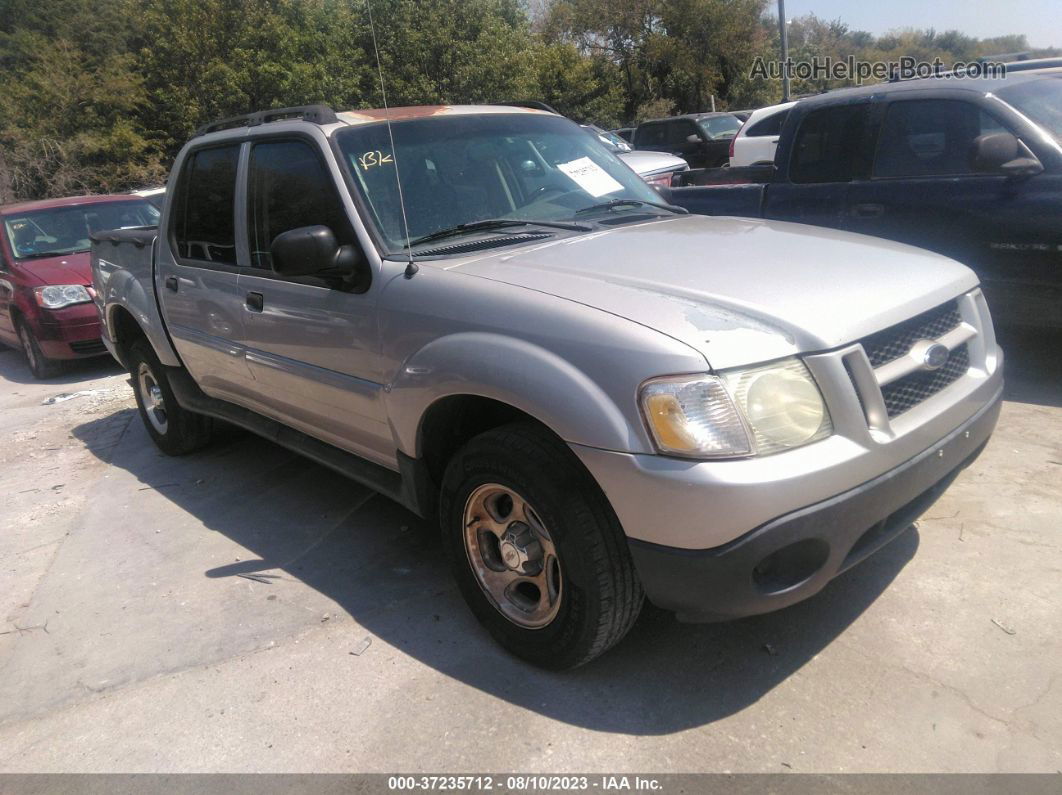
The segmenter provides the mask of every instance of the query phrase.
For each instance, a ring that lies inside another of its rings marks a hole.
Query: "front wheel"
[[[138,409],[146,429],[154,442],[162,451],[170,455],[183,455],[205,446],[210,440],[212,429],[212,418],[188,411],[178,403],[169,382],[166,370],[146,340],[139,340],[130,347],[129,362]]]
[[[566,445],[537,425],[518,423],[486,432],[468,442],[448,465],[441,490],[440,519],[455,578],[470,609],[496,640],[510,652],[534,664],[551,669],[568,669],[586,663],[618,643],[638,617],[644,598],[622,530],[606,498]]]
[[[35,335],[26,323],[19,321],[18,326],[18,335],[24,355],[32,375],[39,380],[57,376],[62,370],[62,362],[46,357],[41,350]]]

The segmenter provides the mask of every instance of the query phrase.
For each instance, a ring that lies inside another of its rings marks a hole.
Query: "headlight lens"
[[[641,397],[642,409],[657,446],[663,453],[700,458],[731,457],[775,453],[827,437],[832,433],[832,423],[817,386],[804,364],[797,358],[766,366],[714,375],[683,376],[654,379],[643,386]]]
[[[53,285],[44,287],[39,287],[34,290],[37,303],[44,308],[55,309],[90,301],[91,297],[87,289],[81,285]]]
[[[768,454],[803,445],[829,436],[832,432],[832,423],[818,387],[805,365],[799,359],[791,359],[774,365],[724,374],[725,381],[740,411],[744,414],[753,433],[755,449],[758,454]]]

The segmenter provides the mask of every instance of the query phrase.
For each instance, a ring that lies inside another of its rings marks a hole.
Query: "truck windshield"
[[[588,219],[581,211],[616,198],[659,204],[663,199],[609,151],[573,122],[551,115],[497,113],[441,116],[392,123],[394,149],[385,123],[373,123],[338,132],[337,143],[354,184],[390,252],[401,250],[406,242],[394,169],[398,168],[411,241],[428,237],[431,233],[486,219],[558,222]],[[646,204],[642,210],[667,214]],[[605,216],[611,211],[606,207],[598,211]]]
[[[13,212],[3,216],[5,231],[16,259],[32,259],[88,251],[90,247],[90,234],[110,229],[158,225],[159,211],[146,200],[130,200],[128,201],[104,202],[23,212]]]
[[[1038,79],[1017,83],[999,90],[997,96],[1008,103],[1020,112],[1043,128],[1058,141],[1062,142],[1062,75],[1053,75]]]

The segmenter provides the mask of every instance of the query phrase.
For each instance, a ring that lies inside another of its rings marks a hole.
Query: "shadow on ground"
[[[43,380],[34,378],[21,351],[0,346],[0,379],[19,384],[73,385],[86,381],[118,373],[122,371],[116,361],[109,355],[68,361],[64,363],[63,369],[57,376]]]
[[[1005,399],[1018,402],[1058,407],[1062,406],[1062,330],[1044,330],[1010,327],[999,327],[997,331],[998,342],[1004,351],[1005,359],[1004,370],[1006,383],[1004,395]]]
[[[185,458],[168,458],[156,452],[131,409],[76,426],[73,433],[103,459],[132,473],[189,515],[189,532],[204,532],[198,526],[224,534],[259,557],[202,572],[209,578],[245,577],[282,592],[292,577],[334,600],[372,634],[447,676],[524,708],[575,725],[601,731],[640,734],[665,734],[711,723],[750,706],[798,670],[836,638],[878,597],[916,552],[919,536],[913,528],[879,553],[836,580],[816,598],[778,613],[720,625],[683,625],[661,612],[650,608],[622,644],[584,668],[564,674],[542,672],[504,654],[471,617],[450,578],[435,528],[384,498],[365,491],[336,474],[257,437],[227,428],[211,448]],[[263,614],[246,620],[268,622],[268,602],[262,601]],[[115,431],[129,419],[128,430]],[[362,637],[352,633],[352,646]]]

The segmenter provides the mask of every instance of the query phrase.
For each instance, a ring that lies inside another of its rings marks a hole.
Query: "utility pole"
[[[784,5],[784,0],[777,0],[779,21],[782,69],[783,70],[782,79],[782,102],[786,102],[790,101],[790,79],[788,71],[788,57],[789,59],[787,24]]]

